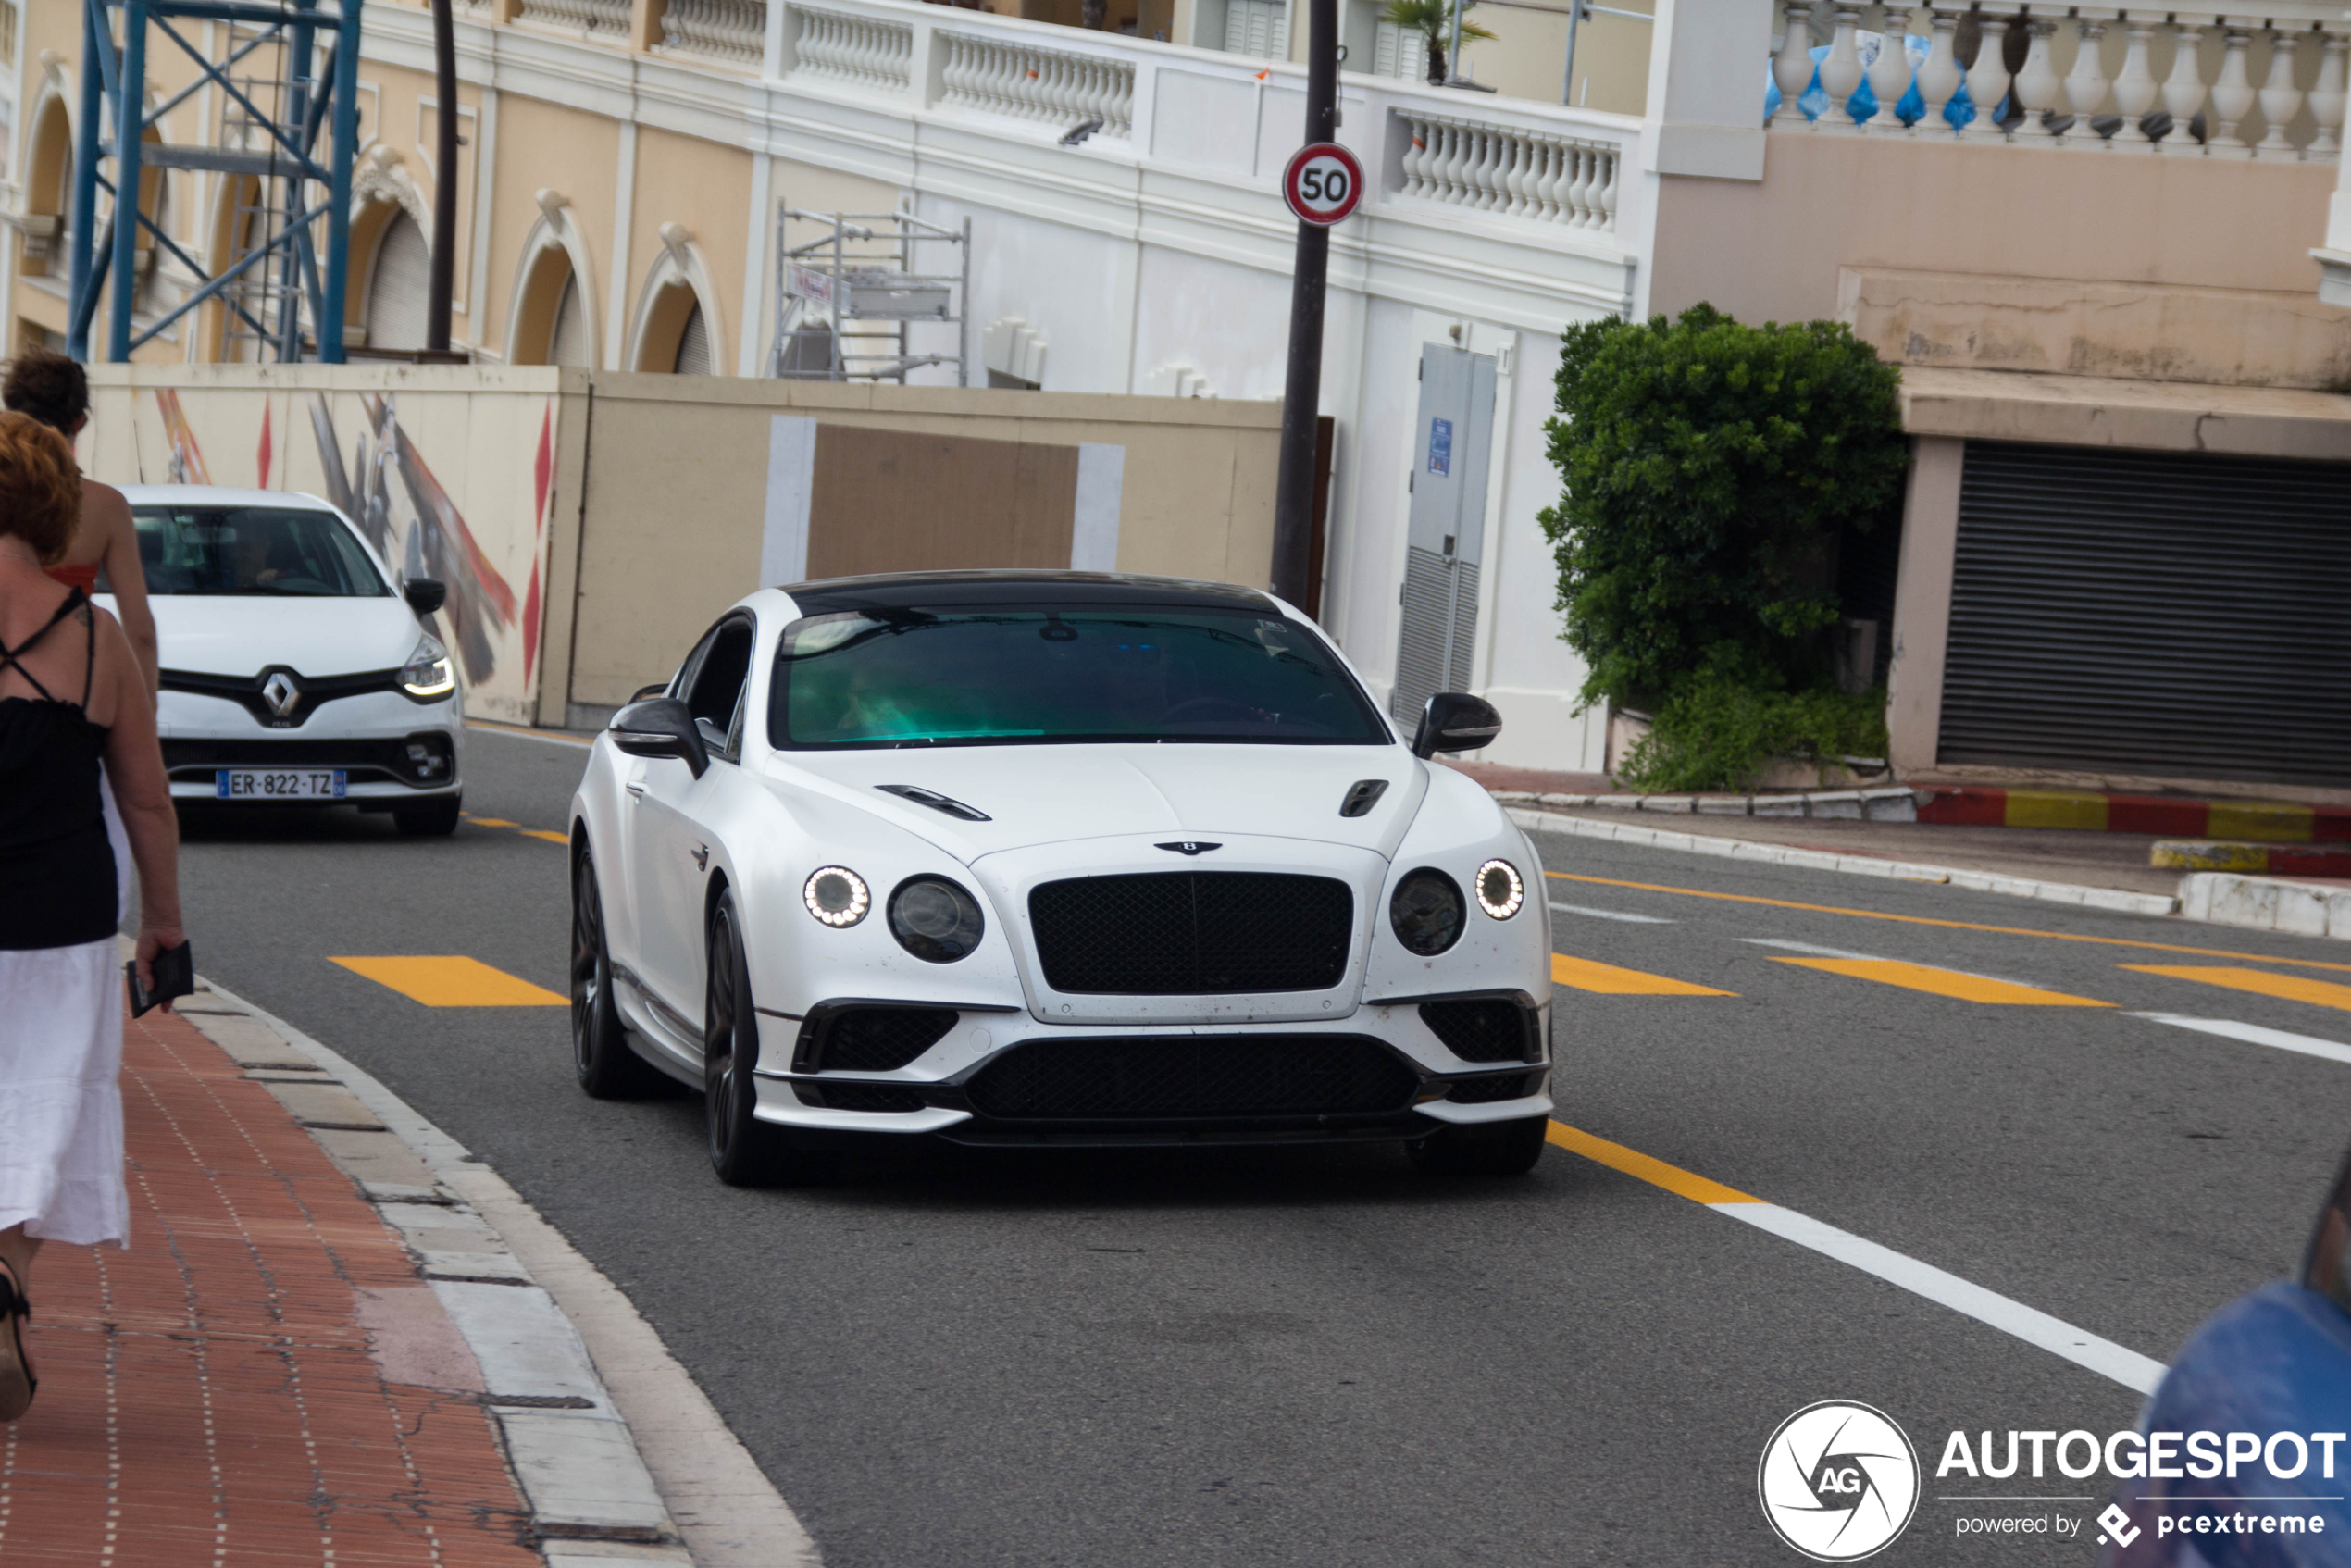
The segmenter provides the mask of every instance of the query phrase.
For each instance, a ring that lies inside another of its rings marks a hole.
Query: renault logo
[[[280,720],[290,719],[303,694],[301,689],[289,674],[280,671],[272,674],[262,685],[262,694],[273,715]]]

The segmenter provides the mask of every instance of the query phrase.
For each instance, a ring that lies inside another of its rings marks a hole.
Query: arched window
[[[697,303],[681,329],[674,368],[676,374],[706,376],[713,373],[711,348],[704,317]]]
[[[641,371],[709,375],[715,372],[712,341],[698,295],[689,280],[673,273],[666,281],[657,283],[647,305],[636,348],[634,368]]]
[[[53,221],[28,226],[23,241],[22,257],[27,276],[64,270],[65,231],[70,200],[73,151],[70,120],[62,96],[52,96],[42,107],[33,128],[27,166],[26,212],[29,219]]]
[[[586,316],[576,277],[566,268],[561,295],[555,310],[545,362],[559,367],[591,367]]]
[[[365,318],[366,342],[369,348],[422,349],[427,343],[430,264],[429,247],[419,225],[404,210],[386,223],[377,245],[369,280]]]

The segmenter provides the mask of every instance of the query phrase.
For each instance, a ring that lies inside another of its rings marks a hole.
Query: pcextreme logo
[[[1915,1450],[1901,1427],[1877,1409],[1853,1401],[1825,1400],[1803,1408],[1784,1421],[1766,1443],[1758,1471],[1759,1494],[1765,1516],[1783,1541],[1807,1558],[1826,1562],[1854,1562],[1875,1554],[1898,1537],[1913,1517],[1921,1489],[1921,1470]]]

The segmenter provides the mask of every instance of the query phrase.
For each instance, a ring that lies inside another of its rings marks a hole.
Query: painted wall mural
[[[554,396],[521,391],[443,391],[397,383],[402,371],[342,372],[330,387],[192,385],[98,388],[84,462],[93,476],[114,482],[243,485],[314,495],[335,505],[355,523],[397,576],[438,579],[449,589],[438,628],[458,660],[469,716],[522,723],[535,720],[554,450]]]

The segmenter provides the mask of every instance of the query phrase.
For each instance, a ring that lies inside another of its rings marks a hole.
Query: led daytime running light
[[[1480,866],[1475,878],[1475,896],[1482,910],[1489,916],[1498,920],[1508,920],[1521,909],[1524,900],[1524,888],[1521,876],[1511,863],[1498,858],[1488,860]]]
[[[849,868],[828,865],[813,871],[803,887],[803,903],[813,917],[830,927],[844,928],[854,926],[865,917],[871,906],[871,891],[864,879]]]

